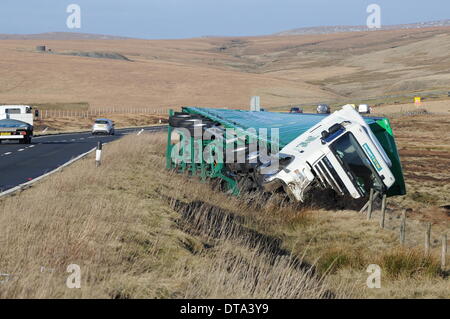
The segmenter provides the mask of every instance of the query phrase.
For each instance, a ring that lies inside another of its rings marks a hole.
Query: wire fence
[[[164,115],[168,114],[169,108],[113,108],[107,109],[104,108],[100,109],[95,109],[81,110],[39,110],[38,118],[42,120],[52,118],[67,118],[71,117],[76,118],[89,118],[95,116],[109,115],[120,114],[126,115],[131,114],[135,114]]]

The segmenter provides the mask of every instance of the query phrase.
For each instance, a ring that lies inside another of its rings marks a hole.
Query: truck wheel
[[[186,120],[179,122],[177,127],[180,128],[184,128],[188,130],[189,130],[190,134],[194,136],[195,130],[195,128],[199,128],[203,134],[204,131],[212,126],[212,122],[205,121],[198,119],[194,119],[196,120]]]
[[[200,120],[202,117],[198,115],[189,114],[185,113],[176,113],[175,115],[170,117],[169,120],[169,125],[173,127],[179,127],[180,123],[186,120],[189,120],[196,119]]]

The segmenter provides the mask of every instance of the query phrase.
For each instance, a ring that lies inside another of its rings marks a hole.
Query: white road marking
[[[28,146],[28,148],[32,148],[36,146],[35,145],[32,145]]]
[[[6,152],[8,153],[4,153],[4,155],[9,155],[13,153],[11,152]]]
[[[19,149],[18,152],[24,151],[26,149]]]

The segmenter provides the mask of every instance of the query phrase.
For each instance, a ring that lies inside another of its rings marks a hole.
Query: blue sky
[[[70,31],[116,35],[144,38],[185,38],[209,35],[225,35],[230,36],[271,34],[277,32],[302,27],[333,25],[364,25],[368,15],[365,10],[369,4],[375,3],[381,6],[382,24],[386,25],[438,20],[450,18],[450,1],[446,0],[313,0],[122,0],[0,0],[0,33],[34,33],[64,31]],[[67,29],[66,20],[69,14],[65,10],[72,2],[81,6],[81,29]]]

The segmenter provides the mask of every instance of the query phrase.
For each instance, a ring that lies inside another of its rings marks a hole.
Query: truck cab
[[[372,188],[384,195],[395,182],[395,178],[391,170],[392,162],[367,124],[354,108],[350,105],[346,105],[340,110],[327,117],[282,149],[279,154],[279,169],[264,175],[263,185],[266,189],[273,189],[281,185],[290,197],[298,201],[304,201],[305,193],[312,187],[330,188],[341,195],[349,195],[355,199],[366,197]]]
[[[18,143],[30,144],[33,134],[33,123],[34,117],[32,111],[32,107],[27,105],[0,105],[0,142],[4,140],[16,140],[20,142]]]

